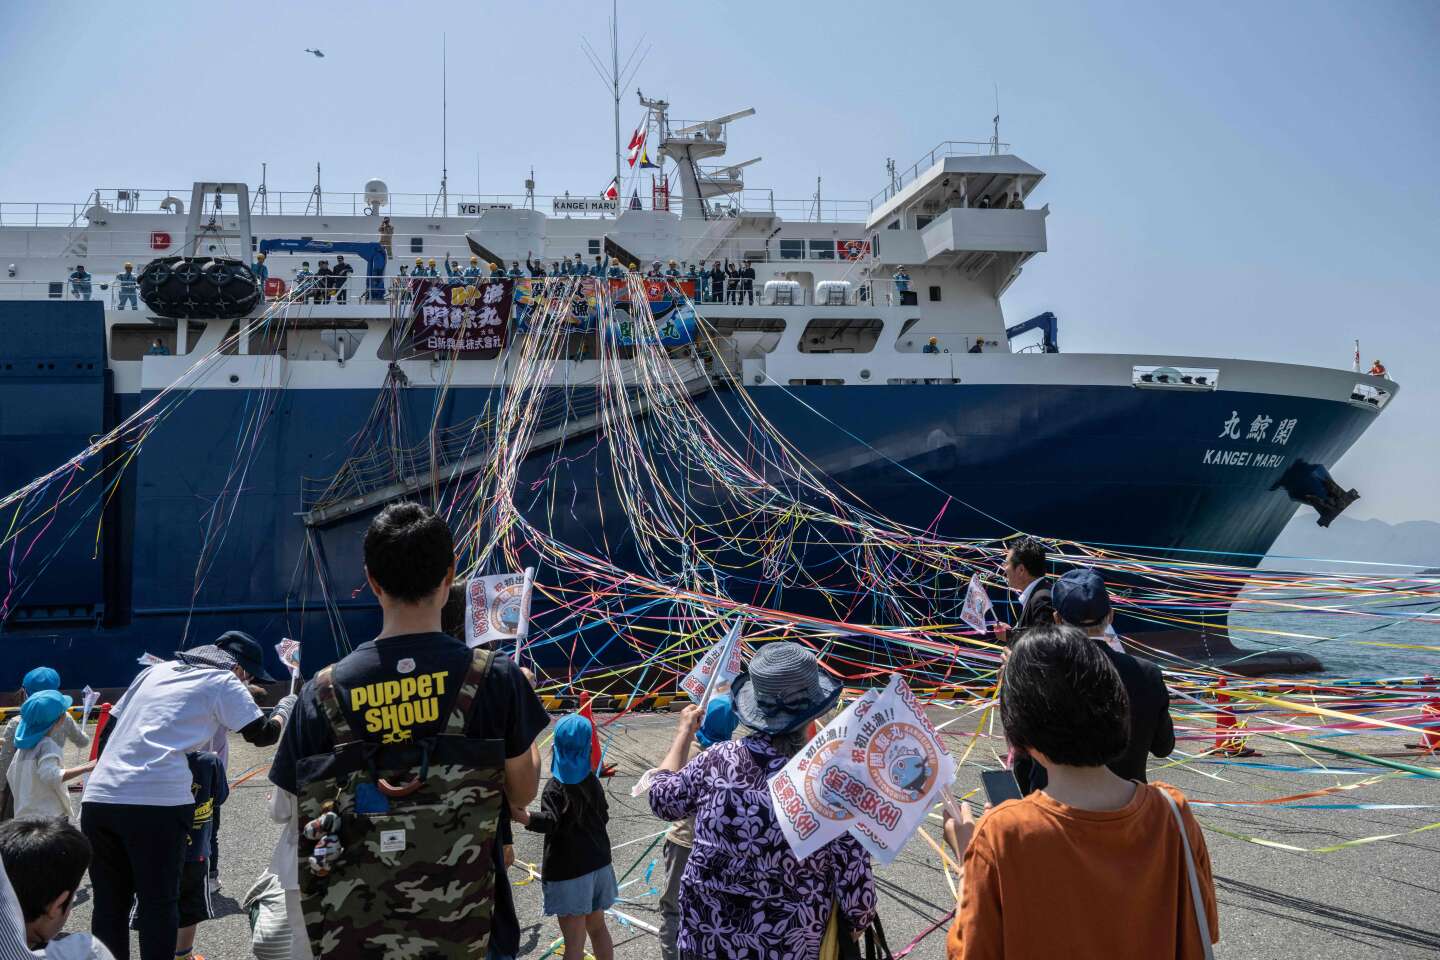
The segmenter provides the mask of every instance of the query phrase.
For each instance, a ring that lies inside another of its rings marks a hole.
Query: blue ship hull
[[[1110,386],[909,384],[745,388],[763,416],[831,478],[876,513],[956,539],[1001,536],[1016,530],[1188,559],[1250,564],[1264,554],[1297,507],[1284,491],[1270,489],[1288,462],[1332,465],[1369,425],[1374,414],[1353,404],[1260,393],[1144,390]],[[54,664],[71,685],[116,686],[129,683],[141,652],[163,655],[237,627],[273,643],[284,635],[302,640],[306,674],[343,653],[339,623],[352,644],[374,635],[379,611],[364,587],[360,547],[367,513],[315,531],[308,545],[302,478],[330,477],[351,457],[350,441],[372,415],[377,391],[196,389],[150,432],[113,495],[95,483],[68,499],[32,547],[29,532],[17,540],[0,672],[0,688],[14,688],[25,670],[38,663]],[[7,492],[55,466],[154,396],[113,393],[105,368],[99,310],[80,316],[78,304],[0,304],[0,340],[21,369],[0,370],[0,486]],[[591,436],[570,441],[542,499],[564,506],[531,511],[558,539],[635,569],[605,456]],[[432,427],[462,427],[495,401],[490,389],[457,387],[447,392],[437,414],[435,389],[411,385],[400,408],[405,434],[418,441]],[[1219,436],[1235,411],[1300,424],[1284,444]],[[712,424],[743,417],[738,393],[718,389],[696,399]],[[585,639],[587,661],[624,662],[639,654],[607,636]],[[752,600],[758,585],[739,579],[729,585],[735,599]],[[537,479],[554,450],[535,455],[529,479]],[[886,614],[860,604],[855,619],[885,621]],[[236,452],[259,429],[254,450]],[[16,333],[44,326],[50,335]]]

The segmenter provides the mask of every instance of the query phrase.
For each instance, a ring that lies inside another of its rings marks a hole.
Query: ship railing
[[[653,194],[635,184],[633,196],[624,196],[605,208],[556,210],[557,201],[600,201],[599,195],[567,194],[554,195],[435,193],[388,193],[382,202],[362,192],[251,191],[251,214],[279,216],[478,218],[488,209],[534,209],[550,217],[597,218],[633,208],[680,213],[684,199],[678,195]],[[0,201],[0,227],[71,227],[87,224],[89,212],[96,207],[118,214],[170,214],[182,225],[192,189],[186,186],[183,190],[98,188],[86,203],[64,203]],[[707,212],[711,217],[764,212],[796,221],[852,222],[865,220],[871,206],[862,200],[824,200],[817,209],[814,199],[782,199],[768,189],[747,189],[708,200]],[[228,211],[223,206],[219,213],[222,219]],[[207,204],[205,216],[212,214]]]
[[[891,183],[872,197],[869,203],[871,212],[897,194],[938,161],[950,156],[974,156],[1008,152],[1011,144],[994,141],[966,141],[948,140],[940,143],[903,172],[894,176]]]

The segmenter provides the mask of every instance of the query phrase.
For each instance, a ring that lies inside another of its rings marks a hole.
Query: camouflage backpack
[[[340,707],[329,666],[315,677],[316,695],[334,735],[334,751],[301,759],[298,766],[300,827],[330,812],[337,814],[340,853],[323,876],[309,866],[317,841],[302,834],[299,841],[299,884],[304,921],[315,958],[485,958],[488,949],[497,875],[492,853],[504,794],[504,741],[470,739],[464,733],[472,707],[492,661],[491,651],[477,649],[442,733],[428,738],[387,745],[359,739]]]

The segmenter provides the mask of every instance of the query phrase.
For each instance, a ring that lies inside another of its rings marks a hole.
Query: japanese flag
[[[725,637],[708,651],[704,655],[681,682],[681,689],[696,703],[705,705],[713,694],[729,692],[731,685],[743,668],[743,658],[741,646],[741,620],[737,615]]]
[[[961,619],[974,630],[979,633],[984,633],[987,628],[987,615],[993,614],[993,607],[986,591],[977,573],[971,575],[961,613]]]
[[[137,658],[137,662],[142,666],[146,667],[158,664],[164,662],[163,658],[149,653],[144,653]]]

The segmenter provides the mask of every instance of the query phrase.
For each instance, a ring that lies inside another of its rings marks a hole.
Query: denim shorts
[[[612,865],[608,864],[579,878],[560,881],[542,881],[543,911],[546,916],[581,916],[607,909],[614,904],[618,896],[618,889]]]

